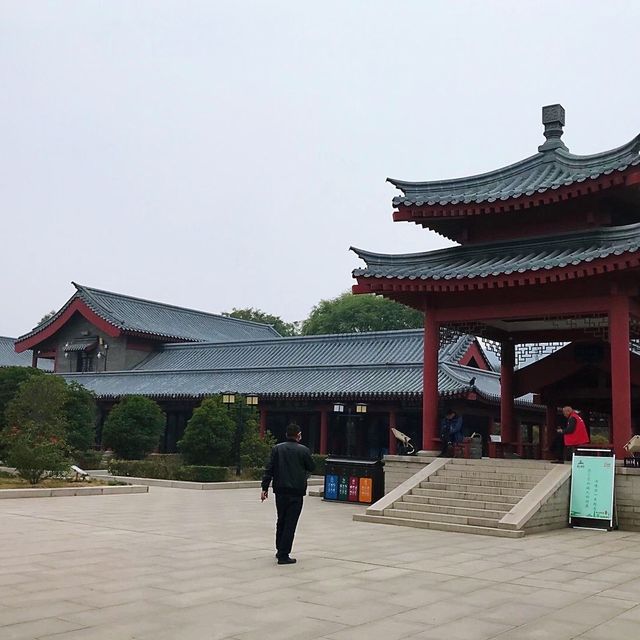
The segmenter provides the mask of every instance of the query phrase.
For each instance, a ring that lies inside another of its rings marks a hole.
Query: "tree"
[[[258,309],[250,308],[239,309],[233,308],[231,312],[223,312],[222,315],[224,316],[266,324],[273,326],[275,330],[283,336],[291,336],[296,335],[297,331],[296,323],[288,323],[277,316],[269,314]]]
[[[166,423],[166,416],[157,403],[151,399],[141,396],[127,396],[115,405],[107,417],[103,429],[103,444],[112,449],[117,457],[125,459],[141,459],[154,450],[158,445]]]
[[[357,295],[347,292],[333,299],[320,301],[312,310],[309,316],[302,324],[302,335],[312,335],[338,333],[353,333],[375,331],[409,329],[424,327],[423,313],[391,300],[373,295]]]
[[[35,376],[23,382],[15,396],[9,403],[6,409],[7,426],[3,429],[1,438],[7,464],[16,468],[19,474],[32,484],[36,484],[48,473],[57,474],[63,472],[69,465],[65,438],[67,426],[65,403],[67,399],[67,386],[63,379],[51,376]]]
[[[95,443],[96,414],[97,408],[95,394],[74,381],[67,385],[67,398],[64,405],[67,421],[67,435],[66,440],[69,447],[74,454],[82,454],[90,450]]]
[[[56,310],[52,310],[44,314],[44,315],[41,319],[36,326],[39,326],[52,317],[56,314]]]
[[[6,426],[5,410],[8,404],[16,395],[21,384],[30,379],[37,376],[44,376],[45,374],[40,370],[30,367],[22,367],[14,366],[12,367],[0,368],[0,430]]]
[[[195,409],[191,418],[188,422],[183,437],[178,443],[178,450],[184,457],[186,463],[190,465],[212,465],[227,466],[230,460],[235,433],[236,424],[231,413],[223,403],[220,396],[207,398]]]
[[[271,449],[277,442],[276,438],[267,430],[264,438],[260,438],[258,422],[255,419],[251,418],[246,421],[245,426],[244,435],[241,444],[241,460],[243,469],[264,467],[270,455]]]

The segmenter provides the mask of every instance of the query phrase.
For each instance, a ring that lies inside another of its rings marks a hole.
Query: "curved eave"
[[[15,349],[18,354],[28,349],[32,349],[39,344],[52,336],[64,326],[76,312],[79,313],[95,326],[109,336],[116,337],[121,334],[121,329],[96,313],[80,298],[74,295],[56,314],[30,332],[18,338],[15,343]]]
[[[561,148],[540,152],[523,160],[490,172],[456,179],[424,182],[414,182],[392,179],[386,179],[404,194],[393,199],[393,204],[401,210],[397,215],[402,220],[407,208],[453,215],[453,211],[472,213],[480,213],[479,205],[486,210],[506,210],[515,206],[535,206],[540,199],[550,201],[583,195],[589,192],[627,183],[638,185],[640,165],[640,134],[624,145],[612,150],[587,156],[577,156]]]
[[[353,276],[358,282],[352,287],[353,293],[418,292],[434,291],[439,292],[482,290],[509,287],[547,284],[600,275],[606,273],[640,268],[640,250],[632,252],[626,252],[598,260],[549,269],[541,268],[487,276],[471,276],[444,278],[437,278],[407,276],[391,276],[377,273],[375,269],[368,270],[354,269]]]
[[[408,221],[428,226],[428,222],[442,219],[482,215],[516,212],[540,206],[544,206],[599,193],[608,189],[620,187],[634,187],[640,184],[640,166],[632,166],[618,172],[608,172],[596,178],[579,180],[568,185],[539,189],[501,198],[488,198],[483,200],[426,202],[399,202],[394,199],[394,206],[399,209],[393,213],[394,221]]]

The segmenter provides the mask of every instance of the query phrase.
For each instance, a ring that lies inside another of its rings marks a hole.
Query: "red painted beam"
[[[33,349],[34,347],[52,336],[64,326],[76,312],[79,313],[98,329],[111,337],[117,337],[121,334],[121,330],[102,318],[93,311],[80,299],[76,298],[69,305],[59,317],[53,322],[40,331],[28,338],[15,342],[15,352],[20,353],[28,349]]]

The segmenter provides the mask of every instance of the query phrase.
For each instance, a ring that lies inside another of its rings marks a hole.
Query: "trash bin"
[[[469,439],[469,457],[472,459],[482,459],[482,435],[473,432]]]
[[[384,463],[380,460],[355,459],[344,457],[327,457],[325,464],[324,501],[336,501],[366,504],[371,504],[381,498],[384,494],[384,472],[383,467]]]

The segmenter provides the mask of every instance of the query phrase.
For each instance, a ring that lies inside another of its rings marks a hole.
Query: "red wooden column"
[[[612,436],[616,456],[623,457],[625,453],[623,447],[631,436],[631,402],[630,357],[629,342],[630,338],[629,325],[629,298],[622,295],[614,295],[611,299],[611,305],[609,311],[609,338],[611,354],[611,382],[612,404]]]
[[[319,453],[323,455],[327,455],[328,429],[328,411],[325,407],[320,410],[320,448]]]
[[[543,459],[550,459],[549,450],[553,437],[555,436],[557,416],[557,408],[554,404],[552,405],[546,404],[546,415],[541,444],[542,448],[542,455]]]
[[[397,455],[397,441],[391,430],[393,428],[397,428],[397,420],[396,411],[392,409],[389,412],[389,455]]]
[[[267,415],[267,411],[264,407],[260,407],[259,412],[259,432],[260,438],[264,438],[266,433]]]
[[[509,341],[504,341],[501,345],[501,369],[500,373],[501,393],[501,437],[502,443],[513,443],[514,412],[513,384],[515,360],[515,347],[513,343]]]
[[[439,342],[439,324],[432,313],[427,310],[425,314],[424,349],[423,378],[423,392],[422,449],[428,451],[440,451],[435,441],[438,436],[438,364]]]

